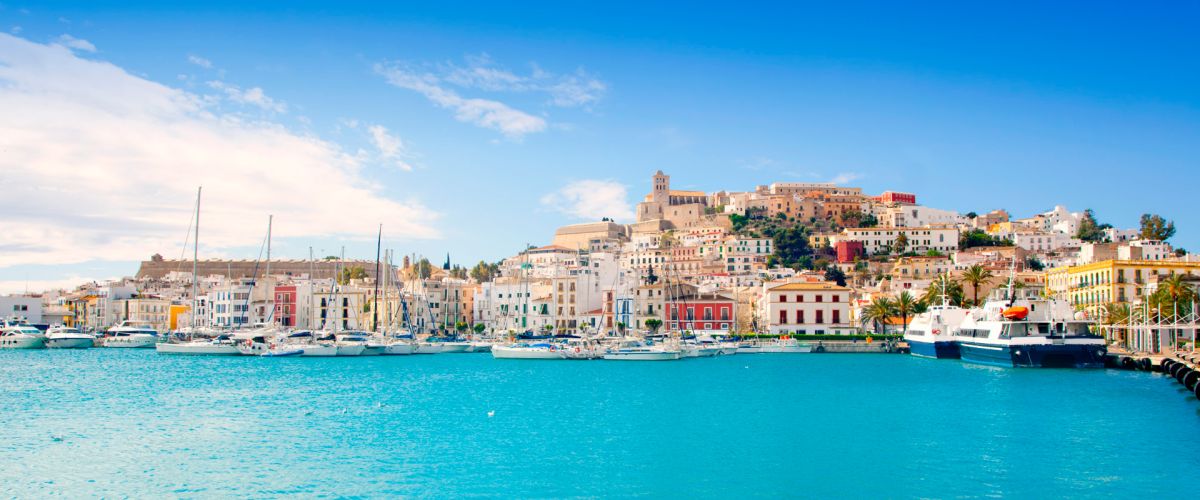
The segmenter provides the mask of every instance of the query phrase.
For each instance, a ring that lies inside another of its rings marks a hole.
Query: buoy
[[[1193,371],[1187,375],[1183,379],[1183,385],[1189,390],[1193,390],[1196,385],[1197,381],[1200,381],[1200,372]]]

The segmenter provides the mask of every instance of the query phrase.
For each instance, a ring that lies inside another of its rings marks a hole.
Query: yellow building
[[[1144,289],[1153,277],[1173,274],[1200,275],[1200,262],[1128,260],[1107,260],[1085,265],[1053,268],[1045,272],[1047,292],[1056,298],[1068,300],[1077,307],[1093,312],[1100,306],[1111,303],[1136,302],[1146,293]]]

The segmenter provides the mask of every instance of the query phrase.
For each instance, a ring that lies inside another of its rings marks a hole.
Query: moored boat
[[[158,332],[146,323],[130,321],[122,321],[119,325],[109,329],[107,333],[98,340],[99,345],[108,348],[153,348],[160,338]]]
[[[37,328],[29,324],[23,319],[12,318],[4,321],[0,328],[0,348],[13,349],[39,349],[45,347],[45,334]]]
[[[161,354],[192,355],[237,355],[241,354],[236,343],[228,336],[223,335],[212,339],[200,339],[183,342],[171,342],[159,343],[155,345],[156,351]]]
[[[1001,288],[980,308],[971,309],[956,332],[961,359],[965,362],[995,366],[1018,367],[1103,368],[1107,351],[1104,339],[1091,333],[1090,322],[1083,313],[1076,313],[1068,302],[1057,299],[1047,299],[1028,293],[1021,297],[1010,288],[1007,292]]]

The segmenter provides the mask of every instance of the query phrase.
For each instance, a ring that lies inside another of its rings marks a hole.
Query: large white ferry
[[[1106,352],[1106,343],[1102,337],[1092,334],[1090,324],[1083,313],[1076,313],[1067,301],[1039,297],[1030,290],[1013,290],[1009,287],[995,290],[983,307],[970,309],[955,333],[958,340],[961,359],[966,362],[1007,367],[1048,367],[1103,368]]]

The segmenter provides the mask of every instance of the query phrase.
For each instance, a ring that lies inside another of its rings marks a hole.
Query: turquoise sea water
[[[1165,376],[1138,372],[994,369],[895,355],[745,355],[666,362],[547,361],[495,360],[485,354],[360,358],[218,358],[162,356],[150,351],[92,349],[87,351],[0,351],[0,482],[4,496],[204,497],[339,496],[454,496],[551,497],[582,496],[721,497],[1105,497],[1177,492],[1177,486],[1200,484],[1200,403]]]

